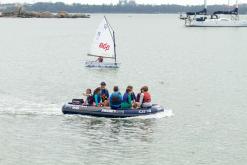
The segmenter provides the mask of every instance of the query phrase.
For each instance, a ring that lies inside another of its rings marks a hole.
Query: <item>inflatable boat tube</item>
[[[115,118],[121,118],[132,117],[148,115],[155,114],[160,112],[164,112],[164,108],[161,106],[157,105],[153,105],[153,106],[149,108],[131,109],[119,109],[117,110],[111,109],[108,107],[99,107],[91,106],[75,105],[70,103],[66,103],[62,108],[62,112],[65,114],[76,114],[83,115],[100,117]]]

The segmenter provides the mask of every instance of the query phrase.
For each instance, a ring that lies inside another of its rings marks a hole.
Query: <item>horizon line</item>
[[[0,5],[17,4],[29,4],[33,5],[31,4],[43,3],[47,3],[51,4],[62,3],[68,5],[79,4],[84,5],[88,5],[92,6],[97,5],[95,6],[108,5],[119,5],[119,3],[112,3],[108,4],[110,3],[104,4],[106,3],[98,4],[82,3],[75,2],[71,3],[61,2],[63,1],[51,2],[52,1],[48,2],[44,2],[41,1],[37,2],[18,2],[2,3],[0,1]],[[187,6],[202,6],[205,4],[186,4],[170,3],[157,4],[153,4],[145,3],[147,4],[141,3],[137,3],[135,4],[136,6],[141,5],[150,5],[155,6],[170,5]],[[227,4],[211,4],[207,6],[217,6],[215,5],[222,6],[227,6]],[[246,3],[241,3],[238,5],[247,5],[247,1]],[[127,5],[123,5],[123,6],[130,5],[132,4],[125,4]],[[235,4],[231,4],[233,5],[229,5],[231,6],[235,6]]]

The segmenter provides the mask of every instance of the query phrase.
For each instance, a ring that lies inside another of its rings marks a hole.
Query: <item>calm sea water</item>
[[[86,164],[151,165],[196,165],[200,164],[221,165],[245,165],[247,161],[247,70],[246,66],[247,58],[247,28],[185,28],[176,15],[130,15],[106,15],[117,33],[117,41],[118,59],[122,64],[120,70],[92,70],[84,67],[83,61],[87,60],[86,52],[89,48],[96,29],[103,15],[93,15],[91,19],[0,19],[0,164],[6,165],[49,164]],[[107,82],[108,88],[112,89],[113,85],[120,85],[122,92],[126,86],[132,84],[137,92],[142,85],[149,85],[154,103],[159,103],[172,109],[173,114],[154,115],[148,118],[120,119],[111,119],[62,115],[61,110],[62,105],[73,98],[80,97],[85,88],[95,88],[103,80]]]

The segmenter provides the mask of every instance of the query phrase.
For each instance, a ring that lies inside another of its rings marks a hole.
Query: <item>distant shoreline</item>
[[[117,5],[88,5],[75,3],[70,5],[60,2],[53,3],[45,2],[38,2],[33,4],[19,4],[19,8],[21,6],[23,10],[29,13],[37,14],[42,16],[48,13],[58,13],[62,12],[69,13],[90,13],[95,14],[93,13],[126,14],[175,14],[183,12],[192,11],[200,11],[204,7],[203,5],[191,6],[174,5],[170,4],[166,5],[143,5],[139,4]],[[5,12],[13,12],[17,6],[16,4],[0,4],[0,12],[4,13]],[[229,10],[229,7],[222,5],[208,5],[208,15],[215,11],[224,10]],[[247,4],[239,4],[239,14],[247,14]],[[235,6],[229,6],[232,8]],[[81,18],[85,18],[82,15]]]

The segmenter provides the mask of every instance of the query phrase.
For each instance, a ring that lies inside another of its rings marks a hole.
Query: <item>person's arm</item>
[[[106,90],[106,95],[108,99],[109,97],[109,92],[110,91]]]
[[[97,95],[94,95],[94,98],[96,106],[98,106],[99,102],[98,97]]]
[[[131,94],[131,101],[136,102],[137,99],[135,93],[133,91]]]
[[[87,105],[88,105],[88,98],[87,96],[84,103]]]
[[[132,102],[132,100],[131,95],[128,95],[128,103],[131,104]]]
[[[109,106],[113,105],[112,104],[112,100],[110,95],[109,100]]]
[[[86,97],[90,96],[90,94],[84,93],[83,92],[83,96],[87,96]]]
[[[144,95],[142,92],[140,95],[140,99],[139,103],[142,104],[143,103]]]
[[[123,100],[123,97],[121,93],[119,93],[119,97],[122,103]]]

